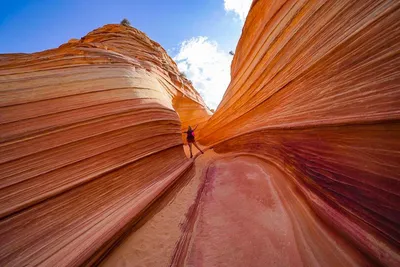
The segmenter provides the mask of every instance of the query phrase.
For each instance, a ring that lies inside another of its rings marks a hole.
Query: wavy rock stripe
[[[254,1],[237,48],[232,65],[232,80],[219,107],[199,134],[202,144],[212,146],[217,153],[245,152],[261,156],[285,172],[286,179],[295,184],[317,215],[377,264],[397,267],[400,263],[400,194],[400,160],[399,156],[400,116],[400,33],[399,28],[400,2],[392,1],[260,1]]]
[[[400,184],[397,175],[398,156],[396,152],[400,149],[400,143],[393,141],[399,133],[399,125],[389,125],[383,127],[374,125],[341,127],[329,127],[298,130],[270,130],[260,131],[238,137],[218,145],[213,149],[219,153],[225,153],[235,151],[241,151],[263,156],[267,160],[282,169],[286,175],[286,179],[291,180],[302,193],[312,208],[334,228],[345,236],[366,254],[375,257],[377,262],[381,262],[389,266],[396,266],[400,259],[399,254],[399,226],[400,218],[398,210]]]
[[[219,107],[201,134],[204,143],[211,144],[260,128],[269,127],[288,128],[340,124],[378,123],[384,120],[399,120],[400,94],[399,90],[400,49],[399,30],[400,3],[391,1],[319,1],[315,3],[311,1],[256,1],[247,19],[232,65],[232,80]]]
[[[189,81],[181,77],[175,64],[162,48],[143,33],[135,29],[118,25],[107,25],[90,33],[80,40],[73,40],[55,49],[32,54],[0,55],[0,203],[0,264],[12,266],[30,265],[65,266],[95,263],[157,198],[179,178],[185,176],[191,165],[181,148],[182,142],[181,130],[193,121],[205,122],[210,114],[199,94],[194,90]]]
[[[0,227],[0,234],[7,247],[2,247],[1,254],[2,264],[16,265],[23,265],[28,263],[32,265],[44,265],[49,266],[60,265],[64,266],[79,265],[90,258],[94,253],[115,236],[119,233],[120,229],[133,221],[137,215],[161,193],[167,185],[172,183],[182,173],[188,168],[190,163],[183,164],[182,160],[178,163],[182,166],[175,170],[171,170],[170,166],[177,163],[176,159],[181,156],[179,152],[182,148],[174,148],[134,163],[103,176],[91,183],[85,184],[75,189],[41,203],[32,208],[2,220]],[[153,163],[161,166],[163,162],[169,163],[164,168],[160,167],[155,171],[147,167]]]

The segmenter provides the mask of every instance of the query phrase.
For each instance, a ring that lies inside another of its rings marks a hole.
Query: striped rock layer
[[[119,25],[107,25],[90,33],[77,42],[73,40],[57,48],[38,53],[2,55],[0,59],[0,216],[0,266],[43,265],[53,266],[70,265],[80,265],[97,258],[139,217],[140,213],[176,180],[186,173],[192,164],[186,157],[182,148],[181,128],[193,121],[199,123],[207,121],[209,112],[200,96],[186,79],[181,77],[176,65],[161,46],[136,29]]]
[[[400,266],[400,3],[396,1],[278,1],[254,0],[231,66],[231,82],[215,114],[211,114],[202,99],[161,46],[135,28],[110,24],[91,32],[79,40],[73,39],[58,48],[32,54],[0,54],[0,266],[69,266],[92,265],[115,266]],[[198,123],[196,138],[208,151],[188,160],[183,130]]]

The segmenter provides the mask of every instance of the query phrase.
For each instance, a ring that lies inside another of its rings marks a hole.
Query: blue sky
[[[106,0],[79,0],[43,0],[39,1],[1,0],[0,19],[0,53],[35,52],[57,47],[72,38],[81,38],[92,30],[105,24],[114,23],[119,23],[123,18],[127,18],[133,26],[147,33],[149,37],[161,44],[178,63],[178,67],[186,73],[211,108],[215,108],[223,94],[229,81],[229,68],[231,57],[228,52],[235,49],[251,0]]]

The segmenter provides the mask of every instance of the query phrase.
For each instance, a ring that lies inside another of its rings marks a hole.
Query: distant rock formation
[[[53,266],[101,265],[111,266],[400,266],[400,156],[400,24],[400,4],[394,1],[270,1],[258,0],[253,2],[234,56],[231,71],[232,80],[218,109],[212,113],[163,48],[138,30],[120,25],[107,25],[92,32],[79,40],[73,39],[58,48],[37,53],[0,55],[0,266],[44,265]],[[196,137],[201,144],[212,149],[193,160],[188,159],[182,146],[185,141],[182,130],[199,123]]]

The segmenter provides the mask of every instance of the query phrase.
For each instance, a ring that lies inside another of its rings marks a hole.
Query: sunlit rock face
[[[188,161],[182,148],[182,129],[192,121],[199,123],[206,121],[210,113],[199,95],[187,80],[180,75],[176,65],[161,46],[136,29],[119,25],[107,25],[90,33],[80,40],[73,40],[55,49],[33,54],[13,54],[0,56],[0,214],[0,265],[47,265],[54,266],[83,264],[102,255],[108,248],[156,197],[188,170],[192,163]]]
[[[400,4],[394,1],[253,1],[232,64],[232,80],[222,102],[212,117],[201,98],[188,81],[179,74],[176,65],[161,47],[135,28],[118,25],[107,25],[90,33],[80,40],[74,39],[56,49],[33,54],[0,55],[0,266],[40,265],[45,266],[103,265],[107,266],[400,266],[399,235],[400,105]],[[198,142],[211,149],[189,161],[185,154],[182,132],[188,125],[198,125]]]
[[[296,186],[296,193],[302,196],[318,216],[354,246],[377,263],[390,266],[399,266],[400,228],[400,185],[399,181],[400,165],[400,112],[400,23],[400,3],[395,1],[265,1],[254,1],[245,25],[232,65],[232,80],[220,106],[201,133],[202,143],[213,147],[217,153],[243,152],[258,156],[278,167],[285,175],[285,180]]]

